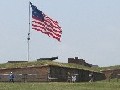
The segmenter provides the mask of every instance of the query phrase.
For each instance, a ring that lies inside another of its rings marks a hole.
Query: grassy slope
[[[70,64],[66,63],[62,63],[51,61],[44,60],[42,61],[35,61],[31,62],[17,63],[8,63],[0,64],[0,68],[11,68],[24,67],[34,66],[47,65],[54,65],[58,66],[63,67],[75,68],[87,70],[95,71],[95,69],[93,68],[86,67],[82,65],[80,65],[69,63]]]
[[[116,69],[120,69],[120,65],[105,67],[93,67],[91,68],[80,65],[69,63],[70,64],[66,63],[62,63],[51,61],[44,60],[42,61],[35,61],[31,62],[17,63],[8,63],[0,64],[0,68],[10,68],[23,67],[34,66],[47,65],[55,65],[63,67],[75,68],[87,70],[94,71],[98,71],[98,72],[102,70],[106,70],[109,69],[113,70]]]
[[[120,65],[116,65],[114,66],[102,67],[100,67],[90,68],[97,71],[102,71],[109,70],[113,70],[120,69]]]

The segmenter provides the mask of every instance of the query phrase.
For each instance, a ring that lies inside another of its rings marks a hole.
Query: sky
[[[72,58],[77,57],[80,59],[83,59],[88,63],[95,65],[103,66],[107,66],[120,65],[120,0],[31,0],[31,1],[39,10],[43,11],[43,12],[54,20],[57,20],[62,28],[62,35],[61,42],[59,42],[55,39],[51,38],[44,34],[31,29],[30,32],[31,32],[30,49],[30,60],[28,61],[33,61],[40,58],[49,57],[53,57],[58,56],[59,59],[56,61],[66,63],[68,60],[68,58]],[[27,46],[27,36],[29,28],[29,0],[1,0],[0,5],[0,33],[0,63],[6,63],[7,61],[22,60],[27,60],[28,47]],[[31,16],[30,19],[31,21]]]

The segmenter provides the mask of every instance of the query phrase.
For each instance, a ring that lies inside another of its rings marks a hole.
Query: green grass
[[[37,61],[33,60],[35,61],[20,63],[8,63],[0,64],[0,68],[13,68],[26,67],[33,66],[34,68],[34,66],[49,65],[54,65],[62,67],[75,68],[87,70],[92,71],[96,72],[94,71],[98,72],[106,70],[111,69],[111,70],[120,69],[120,65],[111,66],[105,67],[91,67],[91,68],[81,65],[79,65],[71,63],[62,63],[53,61],[45,60]]]
[[[89,83],[90,82],[82,83],[66,83],[58,82],[42,83],[0,83],[0,90],[120,90],[120,82],[115,82],[117,81],[112,82],[102,81],[101,82],[97,82]]]
[[[46,65],[53,65],[62,67],[75,68],[87,70],[92,71],[98,71],[94,69],[96,68],[91,68],[81,65],[70,63],[62,63],[53,61],[45,60],[41,61],[43,60],[39,61],[34,61],[30,62],[16,63],[8,63],[0,64],[0,68],[13,68],[26,67],[32,66],[32,67],[36,66],[37,68],[37,66]]]

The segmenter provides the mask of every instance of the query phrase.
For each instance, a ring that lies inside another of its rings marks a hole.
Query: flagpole
[[[29,27],[28,36],[27,41],[28,39],[28,62],[30,58],[30,1],[29,3]]]

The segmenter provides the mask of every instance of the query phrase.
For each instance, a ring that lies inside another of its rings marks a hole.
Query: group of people
[[[78,75],[73,74],[72,76],[68,71],[68,80],[66,81],[70,82],[74,82],[72,83],[76,82],[76,76]],[[9,82],[13,82],[14,84],[14,74],[11,72],[9,75]],[[92,71],[89,75],[89,79],[90,78],[89,82],[93,82],[94,80],[94,76]]]
[[[69,71],[68,73],[68,77],[67,82],[74,82],[72,83],[76,82],[76,76],[78,75],[75,74],[71,75]],[[89,82],[93,82],[94,80],[94,73],[92,72],[90,73],[89,74]]]
[[[69,71],[68,73],[68,78],[67,82],[74,82],[72,83],[76,82],[76,75],[75,74],[71,75]]]

